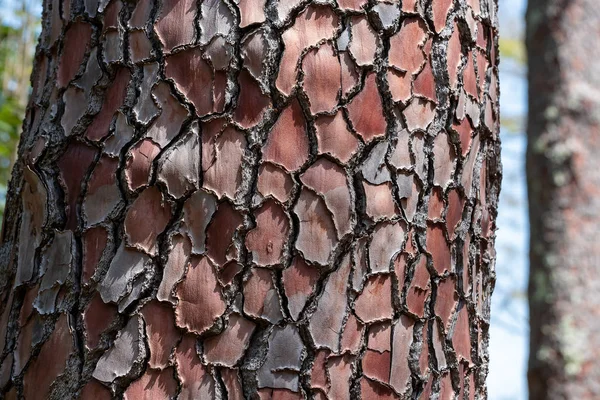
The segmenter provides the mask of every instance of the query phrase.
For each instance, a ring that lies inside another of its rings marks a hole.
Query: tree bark
[[[596,1],[588,0],[561,1],[557,0],[534,0],[529,3],[527,14],[527,44],[529,63],[529,104],[527,164],[531,231],[529,299],[531,328],[530,335],[529,381],[530,399],[591,399],[600,396],[600,371],[596,367],[600,340],[598,336],[597,315],[600,305],[597,274],[600,249],[597,244],[600,178],[596,156],[600,153],[598,108],[600,104],[595,92],[600,82],[600,44],[586,39],[595,31],[600,19]]]
[[[33,81],[33,90],[8,197],[2,236],[1,392],[8,398],[241,398],[280,399],[485,398],[490,301],[494,283],[494,225],[500,183],[496,8],[495,1],[425,1],[383,2],[346,0],[327,5],[304,1],[226,0],[47,2]]]

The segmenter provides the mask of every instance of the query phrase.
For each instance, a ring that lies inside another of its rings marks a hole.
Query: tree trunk
[[[334,6],[300,1],[230,0],[88,1],[47,2],[30,103],[8,198],[2,240],[1,392],[8,398],[168,398],[352,399],[485,397],[490,296],[494,285],[494,224],[500,182],[496,15],[494,1],[408,1],[393,3],[341,0]]]
[[[600,102],[595,93],[600,84],[600,43],[588,40],[590,33],[596,32],[600,17],[597,1],[592,0],[530,0],[527,16],[527,43],[529,63],[529,106],[527,163],[531,229],[529,298],[531,327],[530,336],[529,387],[531,399],[597,399],[600,395],[600,369],[596,367],[600,345],[597,318],[600,302],[598,294],[598,262],[600,255],[597,237],[600,232],[598,223],[600,179],[598,167],[600,117],[597,112]]]

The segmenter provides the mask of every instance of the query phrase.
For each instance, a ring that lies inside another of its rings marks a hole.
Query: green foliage
[[[32,69],[32,61],[35,49],[36,37],[39,33],[41,4],[40,0],[24,0],[12,3],[12,8],[0,0],[0,218],[2,217],[6,188],[15,155],[30,89],[29,77]]]
[[[20,104],[18,100],[13,97],[8,97],[4,98],[0,97],[0,187],[4,187],[8,179],[14,151],[18,142],[20,129],[24,111],[24,107]]]
[[[515,38],[505,37],[499,39],[499,47],[502,59],[508,58],[518,63],[519,65],[524,66],[527,60],[526,55],[525,47],[522,38]]]
[[[526,51],[523,39],[520,35],[515,37],[507,36],[499,38],[499,48],[502,62],[501,67],[504,73],[522,79],[526,79],[525,70],[527,60],[526,55]],[[501,120],[502,131],[513,134],[522,134],[525,129],[525,123],[526,115],[521,114],[513,115],[502,113]]]
[[[4,209],[6,185],[9,179],[14,154],[19,138],[20,127],[24,112],[24,109],[14,97],[0,97],[0,217],[2,216]]]

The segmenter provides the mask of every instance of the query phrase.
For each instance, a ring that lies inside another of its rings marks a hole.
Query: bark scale
[[[0,393],[9,398],[180,398],[184,399],[239,398],[284,399],[485,398],[490,295],[494,284],[494,226],[500,181],[496,9],[495,1],[452,2],[448,0],[389,2],[347,0],[318,5],[308,1],[223,0],[99,1],[53,2],[45,3],[44,29],[37,54],[33,91],[8,198],[2,240]]]
[[[591,32],[596,32],[600,17],[597,1],[589,0],[560,1],[556,0],[530,0],[527,13],[527,45],[529,64],[529,106],[527,163],[531,235],[530,244],[530,277],[529,286],[530,326],[529,390],[531,399],[591,399],[600,397],[600,370],[597,365],[599,343],[597,318],[600,302],[597,273],[600,248],[597,244],[600,179],[597,157],[600,153],[599,114],[600,101],[596,93],[600,82],[600,43],[587,40]]]

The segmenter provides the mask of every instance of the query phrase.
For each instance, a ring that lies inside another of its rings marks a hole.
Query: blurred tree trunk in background
[[[531,329],[530,334],[529,387],[531,399],[600,399],[600,369],[597,364],[600,353],[600,246],[597,241],[600,234],[600,45],[599,40],[600,10],[597,0],[530,0],[527,13],[527,43],[529,66],[529,106],[527,163],[531,233],[529,298]]]
[[[490,298],[494,283],[494,223],[500,184],[496,1],[404,1],[400,4],[345,0],[333,6],[300,1],[226,0],[98,1],[54,2],[46,1],[31,98],[9,192],[1,241],[0,392],[8,398],[143,398],[313,398],[348,399],[485,397]]]

